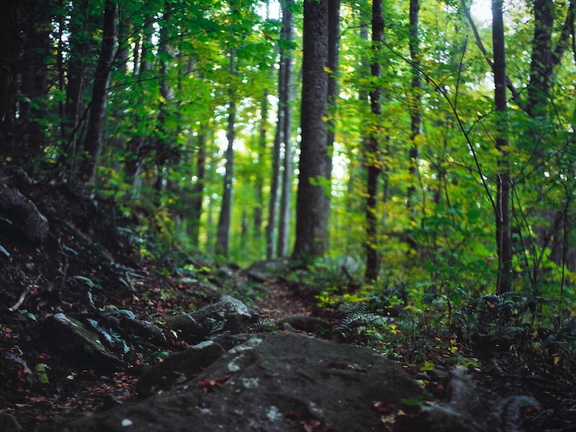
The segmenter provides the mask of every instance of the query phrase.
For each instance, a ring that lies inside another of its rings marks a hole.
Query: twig
[[[34,289],[37,288],[37,284],[40,279],[41,275],[39,275],[34,282],[34,283],[28,285],[26,289],[22,293],[17,303],[8,309],[11,313],[12,312],[16,310],[23,304],[26,299],[27,295]]]

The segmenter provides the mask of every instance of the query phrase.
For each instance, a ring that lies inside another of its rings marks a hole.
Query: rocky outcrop
[[[48,425],[38,428],[35,432],[96,432],[104,431],[159,432],[210,431],[243,432],[249,431],[282,432],[348,432],[352,431],[443,432],[519,431],[519,411],[522,406],[537,406],[537,401],[526,397],[511,397],[499,400],[479,389],[462,372],[452,371],[448,384],[449,400],[442,403],[429,396],[417,382],[395,363],[363,347],[331,342],[299,334],[275,332],[250,335],[222,336],[214,341],[204,342],[171,357],[146,371],[137,385],[141,395],[149,397],[64,423]]]
[[[263,431],[360,431],[385,430],[379,405],[400,407],[403,400],[425,397],[423,389],[396,364],[362,347],[329,342],[297,334],[271,333],[252,336],[223,355],[195,378],[171,390],[135,403],[128,404],[65,424],[53,425],[41,430],[67,432],[126,431],[151,432],[158,431],[223,430],[228,432]]]

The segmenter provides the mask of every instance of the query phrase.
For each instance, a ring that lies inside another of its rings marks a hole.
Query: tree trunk
[[[332,153],[334,143],[336,122],[335,121],[337,108],[338,90],[339,45],[340,0],[329,0],[328,5],[328,55],[327,66],[329,71],[328,80],[328,110],[327,133],[327,147],[329,152]],[[332,166],[329,167],[331,172]]]
[[[196,181],[192,188],[190,202],[190,214],[188,218],[191,225],[189,232],[189,236],[193,245],[198,247],[199,243],[200,224],[202,213],[204,192],[206,173],[206,159],[207,153],[206,149],[207,143],[207,131],[201,130],[198,135],[197,139],[198,153],[196,157]]]
[[[229,254],[230,232],[232,205],[233,180],[234,176],[234,151],[233,146],[235,138],[235,129],[236,109],[235,92],[230,84],[227,135],[228,146],[226,152],[226,158],[223,195],[221,208],[218,223],[218,227],[215,253],[228,258]],[[235,64],[235,53],[233,49],[230,50],[230,64],[229,71],[232,78],[236,74]]]
[[[378,220],[377,207],[378,185],[382,164],[380,157],[380,129],[379,124],[381,113],[381,91],[377,84],[369,93],[372,125],[370,134],[367,138],[364,158],[367,174],[366,219],[366,264],[365,277],[370,280],[377,280],[380,272],[380,257],[378,251]],[[382,0],[373,0],[372,5],[372,50],[371,75],[376,81],[381,76],[380,51],[383,40],[384,22]]]
[[[153,186],[156,193],[156,202],[160,206],[161,194],[165,189],[168,183],[166,178],[167,166],[170,162],[176,163],[178,159],[177,153],[173,151],[172,141],[178,132],[167,127],[167,120],[175,114],[171,112],[171,108],[174,101],[174,91],[170,84],[168,76],[169,62],[160,56],[167,53],[171,58],[174,53],[169,43],[171,35],[169,31],[170,27],[171,12],[169,3],[165,1],[164,12],[160,25],[161,25],[159,34],[158,49],[160,64],[159,72],[160,78],[160,92],[161,100],[158,109],[156,138],[154,144],[154,160],[156,176]]]
[[[284,86],[284,75],[283,64],[280,65],[278,76],[278,83],[279,93],[278,97],[279,101],[276,130],[274,140],[272,152],[272,172],[269,203],[268,220],[266,230],[266,259],[273,259],[276,249],[277,231],[277,227],[279,204],[281,153],[281,146],[284,141],[284,131],[285,113],[281,105],[284,98],[282,93]]]
[[[288,252],[288,246],[290,227],[290,223],[293,169],[292,162],[292,147],[291,143],[292,131],[292,107],[293,53],[291,47],[282,47],[280,53],[282,58],[280,59],[283,79],[283,88],[281,92],[281,101],[279,101],[279,107],[284,113],[283,125],[284,131],[283,135],[284,139],[284,153],[280,210],[280,215],[278,241],[278,257],[284,257]],[[285,0],[281,2],[282,8],[282,40],[289,43],[293,42],[294,38],[294,20],[292,10],[294,0]]]
[[[301,150],[299,168],[299,184],[297,197],[296,222],[296,239],[293,255],[296,259],[323,255],[327,249],[328,239],[328,220],[331,188],[330,184],[331,170],[331,156],[327,147],[328,135],[326,120],[328,96],[328,74],[326,70],[328,62],[328,0],[304,0],[302,84],[301,113]]]
[[[507,132],[508,134],[506,87],[506,72],[504,27],[502,6],[503,0],[492,0],[493,28],[492,27],[494,62],[494,78],[495,86],[494,95],[497,118],[496,123],[496,147],[499,153],[497,180],[496,211],[496,240],[498,256],[498,269],[497,292],[501,294],[510,291],[512,287],[512,249],[510,203],[511,184]]]
[[[115,0],[105,0],[105,7],[102,43],[100,55],[95,73],[89,117],[86,136],[84,142],[84,149],[83,162],[81,168],[80,177],[83,182],[89,183],[93,183],[95,180],[104,133],[104,129],[108,91],[108,82],[111,66],[114,56],[114,50],[115,46],[118,5]]]
[[[261,115],[258,139],[258,157],[259,161],[264,161],[266,156],[269,106],[268,99],[269,94],[267,88],[265,88],[261,100]],[[255,184],[256,204],[254,209],[253,228],[256,237],[260,239],[262,233],[264,198],[264,176],[260,175],[256,178]]]
[[[407,207],[410,213],[410,216],[413,220],[415,216],[415,203],[416,185],[418,174],[418,165],[419,151],[417,139],[421,132],[421,82],[419,70],[420,62],[419,37],[419,0],[410,0],[410,4],[409,19],[410,23],[409,32],[409,45],[410,57],[412,64],[412,73],[411,92],[409,102],[409,109],[411,125],[410,141],[411,145],[409,153],[409,164],[410,184],[407,195]]]
[[[44,131],[41,125],[46,114],[44,98],[48,92],[48,65],[55,61],[51,58],[53,48],[51,39],[52,21],[52,5],[42,2],[24,1],[20,6],[20,20],[24,20],[25,30],[16,37],[21,40],[21,52],[18,66],[19,70],[19,99],[17,112],[18,122],[17,136],[19,141],[15,143],[13,160],[26,169],[30,168],[33,162],[37,162],[36,158],[41,157],[44,147]]]
[[[7,0],[3,6],[0,16],[0,56],[2,63],[2,67],[0,67],[0,140],[3,154],[7,155],[14,145],[16,118],[18,86],[17,71],[17,61],[20,50],[19,43],[19,30],[16,25],[17,21],[19,0]]]
[[[141,191],[139,190],[140,184],[140,175],[142,167],[143,152],[143,148],[145,144],[145,137],[143,131],[138,131],[140,132],[126,143],[126,157],[124,161],[124,169],[126,182],[132,186],[132,198],[140,197]],[[153,65],[147,58],[147,53],[153,49],[152,39],[154,31],[152,18],[146,17],[147,23],[143,30],[142,42],[138,36],[134,51],[134,74],[140,78],[137,84],[143,88],[143,81]],[[141,123],[145,119],[138,118],[134,118],[134,123]]]

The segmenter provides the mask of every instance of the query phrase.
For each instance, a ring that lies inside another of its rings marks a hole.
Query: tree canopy
[[[384,285],[406,280],[415,299],[448,285],[497,292],[519,291],[538,299],[572,300],[576,269],[575,206],[576,187],[574,14],[575,2],[478,0],[390,1],[348,1],[166,0],[160,1],[106,0],[91,2],[12,0],[5,5],[1,23],[0,134],[3,167],[16,167],[42,182],[72,182],[119,203],[126,214],[139,216],[143,234],[154,231],[165,252],[176,246],[244,263],[293,254],[296,260],[349,256],[362,263],[367,280]]]

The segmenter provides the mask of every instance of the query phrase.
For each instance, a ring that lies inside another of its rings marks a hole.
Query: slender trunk
[[[328,98],[327,96],[328,106],[327,137],[327,147],[330,154],[333,148],[335,136],[337,102],[338,96],[338,77],[339,55],[339,42],[340,0],[329,0],[328,7],[328,55],[327,66],[329,71],[328,80]]]
[[[157,127],[157,137],[154,144],[154,160],[156,175],[154,183],[154,189],[157,193],[156,200],[159,205],[161,193],[166,188],[168,181],[166,178],[167,166],[172,159],[176,163],[176,155],[172,150],[172,141],[174,137],[178,132],[167,127],[167,120],[175,114],[170,112],[172,104],[174,103],[174,91],[170,84],[168,77],[169,63],[160,56],[160,94],[162,98],[158,108]],[[170,35],[169,31],[171,14],[169,2],[165,2],[165,11],[161,23],[161,27],[159,36],[158,53],[171,55],[175,54],[169,44]]]
[[[299,182],[297,200],[296,240],[293,254],[294,258],[305,258],[323,255],[327,249],[328,239],[328,221],[331,187],[331,158],[327,143],[327,124],[328,74],[326,70],[328,62],[328,0],[304,0],[302,84],[301,113],[301,150],[299,168]]]
[[[105,118],[106,112],[108,79],[109,79],[111,65],[114,57],[114,51],[116,35],[116,25],[118,9],[118,5],[115,0],[106,0],[105,5],[102,47],[95,74],[93,87],[91,104],[86,137],[84,141],[84,150],[86,154],[84,155],[82,169],[80,173],[82,181],[89,183],[93,183],[95,181],[99,158],[103,139]]]
[[[377,280],[380,272],[380,257],[378,251],[378,221],[377,206],[378,186],[382,163],[380,157],[380,135],[379,118],[381,114],[381,91],[377,84],[369,93],[370,104],[373,126],[369,129],[372,131],[367,138],[364,158],[367,174],[366,219],[366,264],[365,277],[370,280]],[[372,47],[371,76],[376,80],[381,76],[380,51],[383,40],[384,22],[382,0],[372,0]]]
[[[492,30],[494,58],[494,64],[493,68],[495,85],[494,96],[497,117],[496,130],[496,147],[499,153],[497,181],[496,212],[496,240],[498,256],[498,271],[497,292],[501,294],[510,291],[512,287],[512,250],[510,204],[511,184],[508,145],[508,128],[506,115],[507,111],[505,46],[503,14],[502,7],[503,0],[492,0],[493,26]]]
[[[234,153],[233,146],[235,138],[235,128],[236,110],[235,93],[231,84],[229,95],[228,123],[227,130],[227,138],[228,144],[226,152],[226,158],[224,182],[224,189],[222,199],[222,204],[218,224],[218,228],[215,253],[228,258],[229,254],[231,217],[232,209],[232,200],[234,169]],[[230,50],[230,60],[229,73],[234,78],[236,72],[235,63],[235,53],[233,49]]]
[[[66,149],[68,152],[68,161],[69,165],[68,169],[74,172],[76,163],[78,143],[78,124],[83,114],[82,110],[83,104],[83,94],[85,86],[85,80],[86,58],[90,51],[89,41],[87,39],[89,22],[87,1],[80,1],[73,4],[73,12],[70,23],[70,35],[69,39],[70,49],[70,53],[68,61],[67,74],[66,100],[65,107],[64,130],[63,136],[66,141]]]
[[[135,198],[141,196],[140,183],[140,175],[142,167],[143,152],[142,150],[145,144],[145,135],[142,129],[133,138],[129,140],[126,146],[126,151],[127,155],[124,162],[124,167],[126,182],[132,186],[132,197]],[[134,50],[134,75],[136,75],[143,80],[151,69],[152,65],[148,58],[147,53],[153,49],[152,43],[152,39],[154,31],[152,18],[147,18],[148,22],[143,31],[142,41],[140,44],[140,37],[138,37]],[[134,118],[134,122],[138,124],[144,123],[145,119],[141,118]],[[142,82],[136,85],[141,86],[143,92],[144,83]]]
[[[207,132],[203,130],[198,133],[197,141],[198,153],[196,157],[196,181],[192,188],[190,202],[190,214],[188,218],[191,225],[189,232],[189,236],[193,245],[198,246],[199,244],[200,223],[202,214],[206,171],[206,161],[207,153],[206,149],[207,143]]]
[[[284,133],[285,111],[282,109],[281,104],[284,98],[282,92],[284,85],[284,71],[281,63],[278,76],[279,100],[279,104],[276,129],[272,152],[272,173],[269,204],[268,219],[266,230],[266,259],[273,259],[276,248],[278,212],[279,202],[280,183],[281,147],[284,137]]]
[[[259,161],[264,161],[266,155],[269,107],[268,98],[269,94],[267,89],[265,89],[261,101],[261,115],[258,139],[258,155]],[[263,191],[264,187],[264,180],[263,176],[258,176],[255,183],[256,195],[256,205],[254,211],[253,227],[256,237],[260,238],[262,233],[264,199],[264,195]]]
[[[421,81],[419,71],[420,61],[419,38],[419,11],[420,7],[419,0],[410,0],[410,4],[409,19],[410,23],[409,32],[409,48],[412,65],[412,73],[411,92],[409,102],[409,109],[411,124],[410,142],[411,146],[409,153],[409,164],[410,184],[407,195],[407,207],[410,213],[411,219],[414,219],[416,210],[415,205],[416,184],[418,175],[418,166],[419,150],[417,141],[418,137],[421,133]]]
[[[284,47],[281,51],[281,64],[283,78],[282,101],[279,107],[284,113],[283,126],[284,131],[283,135],[284,139],[284,154],[282,178],[282,184],[280,208],[280,215],[278,242],[278,257],[284,257],[288,252],[288,247],[290,224],[293,167],[292,166],[292,147],[291,143],[292,131],[291,125],[292,113],[292,94],[293,56],[292,49]],[[282,6],[282,40],[289,43],[294,41],[294,29],[293,14],[291,8],[293,4],[293,0],[285,0],[281,2]]]

